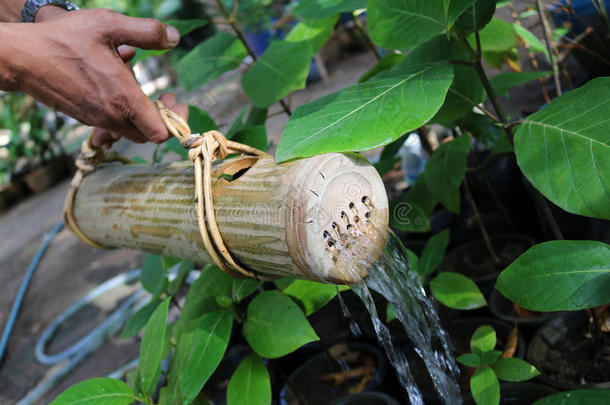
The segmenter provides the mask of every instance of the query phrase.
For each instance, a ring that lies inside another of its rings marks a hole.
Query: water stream
[[[414,381],[405,353],[395,346],[388,329],[379,318],[370,289],[377,291],[391,303],[397,318],[401,322],[408,337],[417,353],[423,360],[437,391],[439,397],[445,404],[458,405],[462,403],[459,387],[457,381],[459,370],[454,360],[451,350],[452,346],[447,333],[442,327],[433,302],[426,294],[417,275],[409,269],[407,260],[394,237],[389,236],[384,253],[372,263],[361,260],[369,270],[366,278],[351,285],[352,289],[362,300],[370,314],[378,341],[385,350],[407,394],[412,405],[424,405],[422,395]]]

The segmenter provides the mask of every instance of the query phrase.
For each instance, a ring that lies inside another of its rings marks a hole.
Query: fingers
[[[142,18],[136,18],[125,16],[121,14],[104,10],[104,19],[110,21],[104,21],[106,34],[115,44],[123,44],[135,46],[144,49],[171,49],[178,45],[180,38],[180,34],[176,28],[162,23],[158,20]]]
[[[127,45],[120,45],[117,49],[117,51],[119,55],[124,62],[129,62],[132,60],[136,53],[136,51],[134,47]]]
[[[188,120],[188,106],[178,103],[174,94],[170,93],[166,93],[161,96],[160,99],[167,108],[173,111],[183,118],[184,120]]]

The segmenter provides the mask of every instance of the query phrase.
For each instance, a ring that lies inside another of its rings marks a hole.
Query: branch
[[[552,38],[550,34],[550,29],[549,24],[544,13],[544,9],[542,4],[542,0],[536,0],[536,5],[540,20],[547,50],[549,54],[550,62],[552,66],[554,80],[558,97],[562,95],[561,82],[560,84],[558,65],[555,58],[554,48]]]
[[[216,0],[217,4],[227,21],[232,28],[234,32],[242,43],[253,60],[254,62],[258,59],[256,55],[250,46],[245,37],[243,33],[237,24],[236,19],[232,16],[223,3],[222,0]],[[284,112],[290,117],[292,113],[289,107],[285,101],[282,99],[278,101]]]

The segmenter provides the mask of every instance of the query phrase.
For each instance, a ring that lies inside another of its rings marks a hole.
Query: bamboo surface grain
[[[212,189],[214,209],[221,236],[234,257],[247,267],[268,276],[302,278],[325,282],[344,283],[354,280],[354,273],[338,266],[340,253],[337,249],[347,234],[341,212],[349,212],[352,221],[359,212],[364,232],[367,224],[382,230],[388,223],[388,204],[383,184],[374,168],[364,159],[352,154],[327,154],[275,165],[271,158],[238,157],[217,161],[213,164]],[[91,239],[106,246],[131,248],[199,262],[211,262],[204,248],[198,228],[195,207],[193,168],[190,161],[167,164],[146,165],[105,164],[87,176],[76,194],[74,212],[79,227]],[[385,232],[377,232],[372,244],[382,251],[385,240]],[[235,175],[236,180],[228,181],[222,174]],[[361,202],[364,196],[368,197],[374,206]],[[335,242],[329,247],[330,236]]]

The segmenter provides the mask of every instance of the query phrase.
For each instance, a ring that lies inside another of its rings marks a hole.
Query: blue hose
[[[53,238],[58,232],[62,230],[64,226],[64,222],[60,221],[49,234],[45,235],[42,246],[38,250],[30,263],[25,276],[21,284],[2,335],[0,343],[0,364],[2,363],[8,342],[15,322],[20,310],[21,305],[30,283],[35,271],[37,268],[39,263]]]

